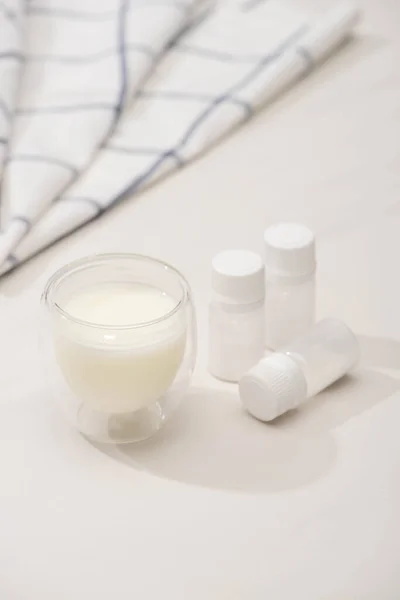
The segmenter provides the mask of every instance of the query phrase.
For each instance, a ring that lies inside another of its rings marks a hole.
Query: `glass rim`
[[[180,271],[168,263],[150,256],[133,253],[98,253],[74,260],[56,270],[46,283],[42,296],[42,300],[50,310],[54,308],[61,316],[73,322],[83,326],[107,330],[121,331],[126,330],[143,328],[158,324],[170,318],[176,314],[186,302],[189,296],[190,287],[186,279]],[[138,323],[119,325],[108,325],[85,320],[75,317],[59,305],[51,296],[61,282],[75,273],[95,264],[115,260],[128,260],[146,262],[160,267],[174,274],[179,280],[181,287],[181,296],[174,307],[166,313],[155,319]]]

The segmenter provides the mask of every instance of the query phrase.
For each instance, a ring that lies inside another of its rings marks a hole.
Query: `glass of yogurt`
[[[196,353],[196,336],[195,317],[190,288],[184,277],[172,266],[146,256],[126,254],[108,254],[89,257],[71,263],[57,271],[47,283],[42,298],[46,316],[45,345],[46,374],[53,394],[81,433],[99,442],[126,443],[146,439],[160,429],[178,404],[188,387],[195,363]]]

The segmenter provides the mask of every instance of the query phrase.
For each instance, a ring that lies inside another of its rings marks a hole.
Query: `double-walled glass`
[[[45,310],[44,345],[45,370],[52,394],[61,404],[68,417],[84,435],[99,442],[124,443],[144,440],[159,430],[177,406],[189,385],[196,359],[196,335],[195,318],[190,289],[186,280],[176,269],[160,261],[140,255],[111,254],[89,257],[72,263],[57,271],[47,283],[41,300]],[[128,284],[149,286],[173,299],[173,308],[155,320],[114,325],[76,318],[67,311],[72,298],[98,286]]]

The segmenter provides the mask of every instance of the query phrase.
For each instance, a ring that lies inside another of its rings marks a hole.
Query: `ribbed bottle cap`
[[[247,250],[227,250],[216,255],[212,262],[212,286],[214,291],[228,300],[232,302],[240,302],[249,303],[256,302],[264,298],[265,291],[264,266],[262,258],[257,254]]]
[[[315,248],[315,237],[312,231],[303,225],[294,223],[281,223],[272,226],[265,230],[264,236],[265,248],[265,266],[267,275],[289,278],[299,278],[306,277],[313,273],[316,267]]]
[[[276,353],[263,359],[245,375],[241,379],[239,383],[240,398],[247,411],[259,420],[270,421],[300,404],[307,397],[307,384],[302,370],[293,359],[283,353]]]

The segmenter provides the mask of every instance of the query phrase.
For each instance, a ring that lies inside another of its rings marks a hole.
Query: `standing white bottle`
[[[216,255],[212,262],[212,297],[209,308],[209,370],[213,376],[226,381],[238,382],[242,376],[260,360],[264,354],[265,346],[265,314],[264,303],[265,285],[263,260],[258,254],[245,250],[228,250]]]
[[[266,317],[266,346],[274,351],[278,349],[305,333],[315,322],[315,300],[316,295],[315,276],[316,268],[315,245],[315,237],[312,231],[303,225],[292,223],[280,223],[270,227],[264,232],[266,287],[265,305]]]

